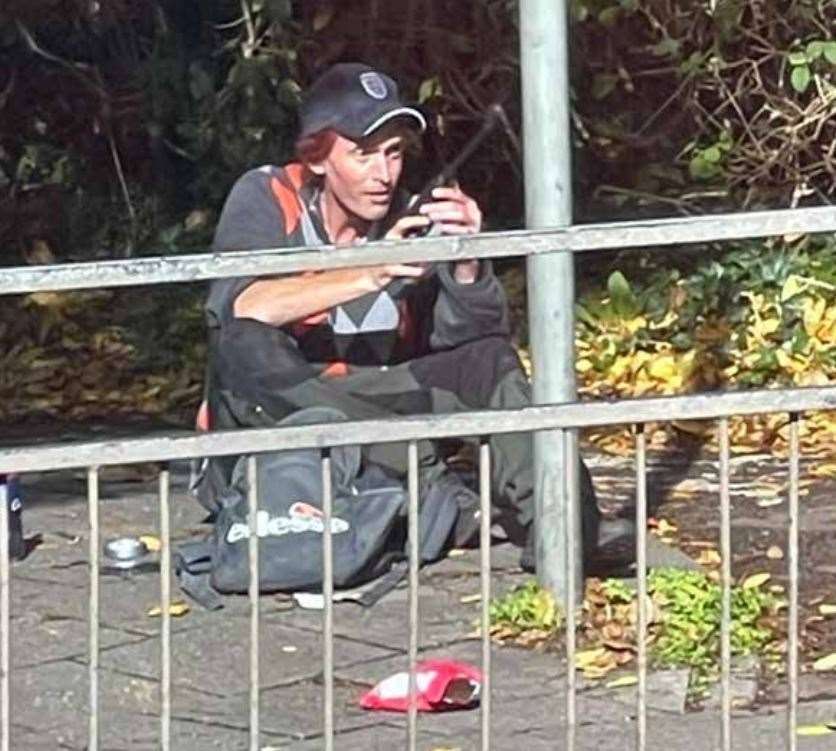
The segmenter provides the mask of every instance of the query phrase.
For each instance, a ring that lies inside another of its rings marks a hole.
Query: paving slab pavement
[[[13,749],[85,749],[87,732],[87,638],[88,538],[85,492],[79,477],[65,474],[25,481],[27,534],[41,533],[43,544],[12,570],[12,697]],[[248,604],[245,598],[228,598],[224,610],[210,613],[197,607],[173,623],[173,749],[247,749]],[[148,572],[129,576],[104,576],[101,580],[101,728],[103,749],[159,749],[159,621],[146,613],[159,599],[159,573]],[[406,721],[402,715],[364,712],[356,704],[361,693],[378,680],[406,668],[408,590],[398,588],[369,610],[347,602],[335,607],[335,717],[338,749],[396,749],[404,746]],[[262,749],[322,749],[321,612],[298,609],[287,597],[269,596],[262,599]],[[493,749],[563,749],[566,668],[557,654],[494,646],[493,651]],[[478,551],[469,551],[425,569],[420,576],[421,657],[456,657],[480,664],[481,644],[467,638],[479,616]],[[715,751],[719,738],[720,716],[715,710],[682,713],[683,681],[668,684],[663,674],[651,674],[650,686],[658,686],[658,703],[651,690],[648,718],[649,748],[670,751]],[[635,689],[609,689],[581,684],[578,700],[577,749],[632,749],[636,731]],[[157,514],[154,482],[104,482],[102,486],[102,537],[156,532]],[[480,711],[420,716],[418,749],[479,749]],[[786,723],[784,707],[773,703],[733,717],[734,748],[738,751],[782,749]],[[802,681],[801,723],[836,720],[833,682],[817,675]],[[182,472],[175,477],[172,500],[174,539],[187,539],[201,533],[202,509],[185,494]],[[492,549],[493,592],[501,593],[527,579],[518,568],[518,550],[502,543]],[[799,739],[799,751],[836,749],[835,735]],[[593,473],[611,470],[611,463],[593,464]]]

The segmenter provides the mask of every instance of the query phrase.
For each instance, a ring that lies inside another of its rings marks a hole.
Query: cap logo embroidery
[[[380,100],[385,99],[388,93],[386,84],[378,73],[374,72],[365,72],[360,75],[360,82],[367,94],[373,98]]]

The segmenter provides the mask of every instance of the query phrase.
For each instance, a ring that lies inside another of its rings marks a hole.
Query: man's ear
[[[323,176],[325,173],[325,167],[323,162],[309,162],[306,166],[310,172],[318,176]]]

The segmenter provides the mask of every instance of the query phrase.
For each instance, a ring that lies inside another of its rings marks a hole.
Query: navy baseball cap
[[[367,65],[356,63],[340,63],[331,67],[311,85],[303,97],[300,109],[300,139],[326,129],[331,129],[355,142],[369,135],[386,123],[398,117],[410,118],[421,133],[428,127],[425,117],[418,109],[406,105],[401,101],[397,85],[393,79]]]

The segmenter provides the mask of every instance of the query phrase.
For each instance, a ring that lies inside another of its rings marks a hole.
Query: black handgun
[[[435,188],[447,185],[454,180],[459,169],[493,131],[498,124],[502,124],[508,127],[508,121],[502,105],[495,103],[488,107],[485,113],[482,125],[479,130],[465,145],[453,161],[447,164],[423,186],[420,192],[414,195],[407,204],[406,208],[397,218],[395,222],[405,216],[410,216],[418,213],[421,205],[433,201],[432,192]],[[433,224],[411,231],[406,235],[411,238],[427,236],[432,230]]]

